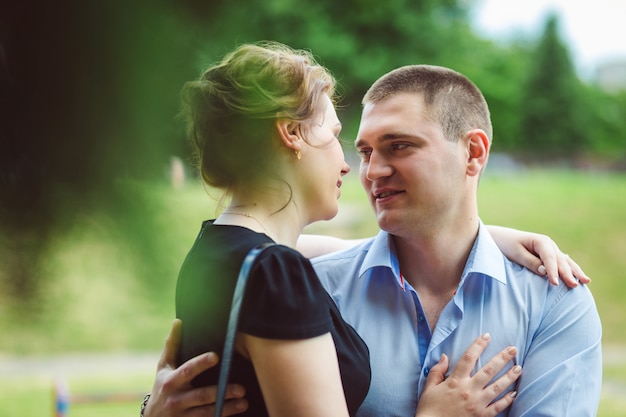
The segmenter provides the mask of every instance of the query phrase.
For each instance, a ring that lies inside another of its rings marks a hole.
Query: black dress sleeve
[[[309,260],[294,250],[284,246],[277,245],[265,251],[255,262],[244,295],[238,330],[257,337],[273,339],[304,339],[319,336],[331,331],[333,325],[328,305],[325,301],[327,296]]]

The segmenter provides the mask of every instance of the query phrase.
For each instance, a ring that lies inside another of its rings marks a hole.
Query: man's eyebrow
[[[415,136],[407,134],[397,133],[387,133],[376,138],[376,142],[383,143],[394,140],[405,138],[415,138]],[[366,144],[363,140],[359,139],[358,138],[355,142],[355,147],[365,146]]]

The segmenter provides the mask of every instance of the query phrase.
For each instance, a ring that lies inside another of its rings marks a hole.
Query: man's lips
[[[382,199],[395,195],[402,193],[404,191],[396,190],[383,190],[381,191],[376,191],[372,194],[376,200]]]

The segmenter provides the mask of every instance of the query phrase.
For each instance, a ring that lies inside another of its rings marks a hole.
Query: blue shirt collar
[[[485,226],[479,219],[479,228],[477,237],[475,240],[464,269],[461,280],[461,286],[466,277],[475,273],[492,278],[506,285],[506,274],[505,265],[503,261],[503,255]]]
[[[387,232],[381,230],[370,243],[370,247],[361,264],[359,271],[359,277],[363,277],[369,269],[384,268],[392,272],[396,281],[400,287],[404,288],[402,280],[400,277],[400,269],[396,250],[391,237]]]
[[[478,234],[466,263],[462,276],[460,286],[465,281],[466,277],[472,274],[478,274],[492,278],[506,285],[506,277],[505,266],[503,260],[503,255],[485,226],[480,220]],[[359,272],[359,277],[361,277],[370,269],[381,267],[391,270],[399,286],[405,288],[400,275],[400,269],[397,254],[394,246],[393,241],[388,233],[384,231],[380,231],[371,242],[371,246],[362,263]]]

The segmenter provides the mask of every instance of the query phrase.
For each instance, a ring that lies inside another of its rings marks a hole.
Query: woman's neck
[[[264,233],[276,242],[291,247],[295,247],[297,239],[301,232],[304,226],[293,204],[289,204],[285,207],[277,209],[268,204],[233,199],[233,200],[215,221],[215,224],[234,225],[245,227],[260,233]]]

